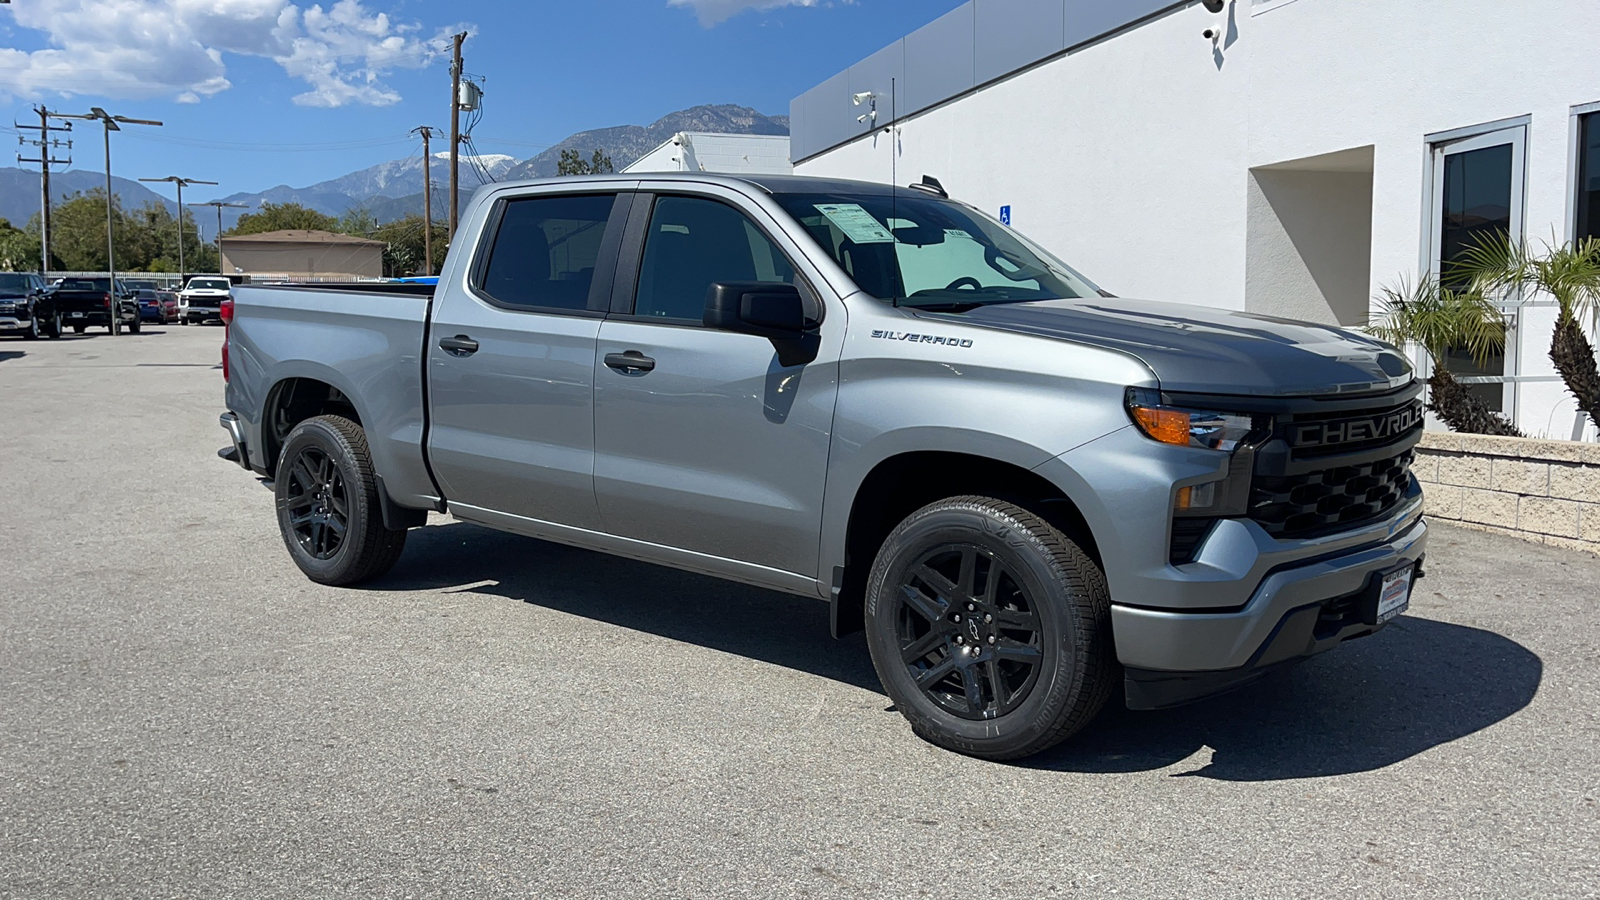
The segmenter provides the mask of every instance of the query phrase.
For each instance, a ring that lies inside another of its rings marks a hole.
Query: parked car
[[[135,291],[139,305],[141,322],[152,322],[165,325],[178,319],[178,303],[177,296],[171,292],[158,290],[143,289]]]
[[[0,334],[18,334],[27,339],[36,339],[42,336],[59,339],[61,332],[61,323],[43,277],[30,273],[0,272]]]
[[[197,276],[190,279],[180,294],[181,321],[184,325],[212,321],[221,322],[221,303],[231,296],[232,284],[227,278],[218,276]]]
[[[135,334],[140,332],[141,319],[136,296],[119,279],[113,288],[109,278],[63,278],[50,292],[63,323],[72,327],[75,333],[82,334],[90,327],[105,327],[113,334],[120,334],[124,328]]]
[[[134,292],[146,290],[154,291],[163,289],[162,285],[154,280],[144,279],[123,279],[124,286]]]
[[[1352,331],[1237,312],[1114,298],[1036,245],[927,180],[915,190],[839,180],[684,173],[495,184],[476,193],[437,285],[238,287],[224,350],[226,457],[273,479],[278,524],[290,558],[311,580],[339,586],[369,580],[390,568],[428,513],[829,601],[835,634],[861,629],[887,694],[921,737],[963,753],[1004,760],[1041,751],[1084,727],[1114,694],[1136,710],[1170,706],[1233,688],[1383,627],[1406,609],[1428,545],[1420,487],[1409,469],[1423,424],[1419,382],[1397,349]]]

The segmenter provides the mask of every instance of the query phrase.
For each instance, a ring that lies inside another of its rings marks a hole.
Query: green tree
[[[421,214],[413,214],[381,225],[364,235],[386,243],[384,258],[385,275],[389,277],[406,277],[421,274],[423,267],[422,262],[425,257],[424,220]],[[434,257],[432,271],[437,273],[446,254],[448,239],[446,225],[434,222],[432,240]]]
[[[37,271],[40,257],[40,243],[36,232],[30,234],[27,230],[14,227],[8,220],[0,217],[0,271]]]
[[[1465,251],[1450,273],[1469,282],[1475,290],[1489,294],[1521,293],[1524,300],[1545,293],[1555,300],[1559,311],[1548,355],[1579,408],[1600,426],[1600,369],[1594,348],[1584,331],[1583,320],[1593,323],[1600,312],[1600,239],[1588,238],[1581,242],[1547,243],[1542,253],[1534,251],[1525,243],[1514,241],[1502,232]]]
[[[337,225],[337,230],[343,233],[361,236],[368,236],[377,229],[378,223],[370,211],[365,206],[357,206],[346,211],[339,219]]]
[[[53,267],[74,271],[104,271],[107,265],[106,250],[107,213],[104,189],[96,188],[87,192],[71,195],[54,208],[52,218],[51,251]],[[137,219],[128,215],[120,202],[114,199],[112,216],[115,227],[117,263],[118,271],[136,270],[149,261],[148,240]]]
[[[565,149],[561,153],[558,165],[558,176],[567,176],[612,173],[614,169],[611,158],[598,149],[594,150],[591,158],[586,161],[577,149]]]
[[[1457,380],[1447,368],[1448,350],[1468,352],[1480,365],[1505,346],[1506,322],[1501,310],[1474,290],[1455,290],[1431,275],[1413,286],[1402,280],[1398,287],[1383,287],[1378,298],[1379,315],[1367,325],[1367,330],[1380,339],[1395,344],[1418,343],[1433,359],[1428,408],[1455,431],[1506,436],[1522,436],[1520,431]]]
[[[315,230],[335,232],[340,230],[340,223],[338,219],[294,203],[277,204],[264,201],[259,212],[245,214],[240,217],[235,227],[225,232],[224,236],[250,235],[282,230]]]

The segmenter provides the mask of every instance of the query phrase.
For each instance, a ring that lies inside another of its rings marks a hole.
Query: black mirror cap
[[[708,287],[703,323],[708,327],[765,337],[776,340],[798,338],[813,332],[821,325],[824,310],[818,301],[792,284],[761,282],[717,282]]]

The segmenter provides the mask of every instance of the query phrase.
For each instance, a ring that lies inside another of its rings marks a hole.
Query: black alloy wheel
[[[289,516],[288,525],[302,549],[316,560],[329,560],[336,556],[348,533],[351,502],[348,489],[338,466],[322,449],[308,445],[291,461],[286,476],[286,503]]]
[[[384,523],[381,494],[364,430],[355,422],[340,416],[322,415],[296,423],[286,437],[274,471],[274,491],[280,532],[291,558],[308,578],[324,585],[350,585],[375,578],[392,568],[404,549],[406,529],[389,529]]]
[[[1010,502],[984,496],[961,496],[935,502],[912,513],[884,539],[867,580],[865,616],[869,651],[886,692],[918,736],[945,748],[987,759],[1013,759],[1037,753],[1075,734],[1096,716],[1119,683],[1111,640],[1109,587],[1098,565],[1079,545],[1037,514]]]
[[[990,719],[1011,712],[1027,697],[1037,681],[1043,653],[1038,599],[1029,595],[1022,579],[989,549],[973,544],[946,544],[927,551],[902,574],[897,592],[896,630],[901,656],[920,692],[933,704],[964,719]]]

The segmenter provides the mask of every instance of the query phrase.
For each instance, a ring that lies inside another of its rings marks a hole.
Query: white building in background
[[[790,161],[790,139],[786,136],[692,132],[680,132],[622,171],[629,173],[644,172],[692,171],[730,174],[792,174],[793,167]]]
[[[1363,323],[1378,288],[1433,271],[1474,235],[1497,228],[1537,242],[1600,234],[1600,9],[1594,0],[1187,0],[973,0],[807,92],[790,106],[796,173],[909,184],[927,173],[939,178],[952,195],[1000,214],[1118,295],[1189,302],[1350,325]],[[1531,434],[1571,437],[1577,414],[1547,356],[1555,309],[1538,302],[1509,305],[1515,325],[1505,355],[1493,361],[1478,388]]]

